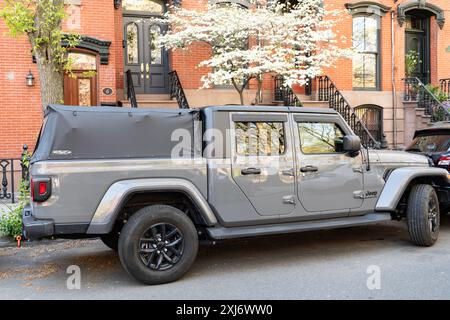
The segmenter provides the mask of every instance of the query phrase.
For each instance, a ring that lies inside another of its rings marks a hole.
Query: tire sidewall
[[[431,185],[423,184],[413,186],[409,198],[407,216],[408,229],[411,239],[416,245],[423,246],[431,246],[437,241],[439,234],[440,222],[439,199],[434,189]],[[429,212],[430,200],[435,200],[437,213],[437,225],[435,231],[432,231],[429,224]]]
[[[157,205],[143,208],[136,212],[125,225],[121,233],[119,240],[119,256],[122,263],[126,270],[139,281],[149,284],[156,284],[165,283],[177,280],[187,272],[194,261],[198,250],[198,239],[195,227],[189,218],[181,211],[173,207],[167,206]],[[184,240],[183,251],[181,258],[175,265],[168,269],[163,271],[153,270],[143,264],[138,252],[140,239],[151,226],[159,223],[166,223],[171,224],[178,228],[182,235]]]

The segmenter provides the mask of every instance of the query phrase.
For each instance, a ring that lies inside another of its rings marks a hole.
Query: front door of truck
[[[295,207],[295,177],[291,133],[289,129],[288,114],[274,113],[237,112],[231,114],[231,136],[232,178],[259,214],[265,216],[290,214]]]
[[[347,212],[351,209],[359,208],[364,201],[361,197],[363,188],[363,171],[361,153],[352,157],[342,151],[342,140],[343,136],[350,133],[349,129],[337,115],[327,115],[297,114],[293,116],[296,154],[298,183],[297,194],[301,204],[307,212]]]

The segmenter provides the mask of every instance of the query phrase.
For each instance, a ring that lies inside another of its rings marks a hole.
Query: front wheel
[[[124,268],[136,279],[146,284],[160,284],[174,281],[182,277],[190,268],[196,257],[198,249],[198,242],[197,231],[191,220],[179,209],[165,205],[153,205],[141,209],[132,215],[121,231],[119,242],[119,257]]]
[[[407,222],[410,238],[415,245],[422,246],[432,246],[437,241],[440,227],[440,218],[439,201],[436,192],[432,186],[425,184],[418,184],[413,187],[409,196],[407,211]]]

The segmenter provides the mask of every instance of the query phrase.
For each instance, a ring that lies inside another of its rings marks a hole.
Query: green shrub
[[[3,214],[0,218],[0,235],[5,236],[10,236],[14,238],[22,234],[22,215],[23,205],[19,204],[17,207],[8,212]]]
[[[1,215],[0,216],[0,236],[9,236],[15,238],[22,234],[22,212],[25,206],[30,203],[30,199],[29,182],[22,179],[20,183],[19,198],[19,203],[17,207],[11,209],[7,212]],[[27,169],[29,166],[29,160],[31,154],[27,153],[22,156],[22,163]]]
[[[447,101],[449,97],[448,96],[445,92],[441,91],[440,87],[438,86],[434,86],[430,84],[427,84],[426,87],[439,101],[439,102],[443,102]]]

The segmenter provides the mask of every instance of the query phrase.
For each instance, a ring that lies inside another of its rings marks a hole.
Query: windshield
[[[450,147],[450,134],[446,133],[433,133],[428,135],[423,135],[417,136],[406,150],[408,151],[429,152],[440,152],[449,151]]]

